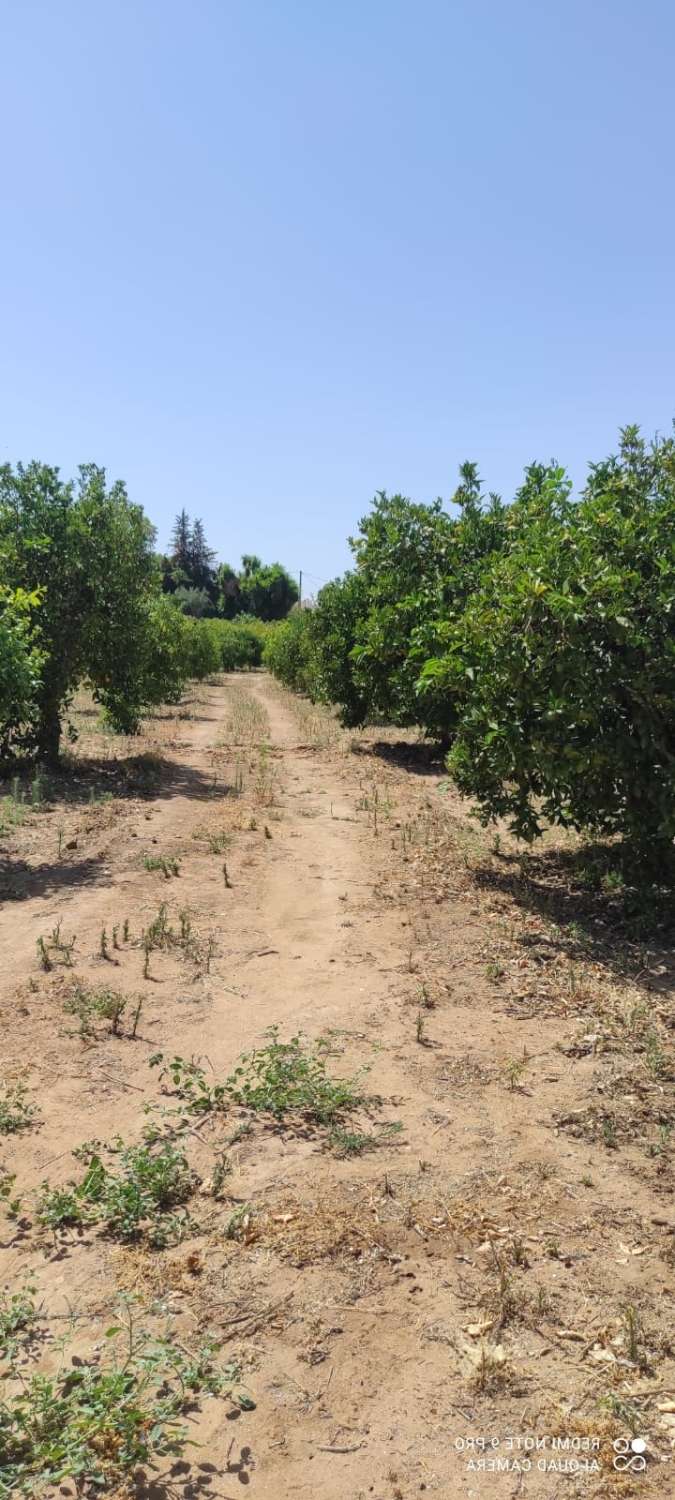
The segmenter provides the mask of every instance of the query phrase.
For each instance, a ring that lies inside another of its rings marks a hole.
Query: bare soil
[[[387,730],[347,735],[329,715],[287,696],[263,674],[225,678],[147,722],[141,742],[104,737],[86,701],[74,716],[80,735],[69,765],[16,812],[6,801],[0,876],[0,1014],[3,1079],[26,1082],[39,1111],[31,1128],[0,1137],[0,1164],[24,1199],[18,1220],[0,1217],[2,1283],[17,1287],[31,1274],[43,1298],[46,1335],[37,1360],[49,1369],[56,1341],[72,1316],[80,1356],[100,1344],[119,1291],[135,1291],[158,1328],[170,1317],[176,1339],[192,1349],[208,1334],[242,1367],[256,1410],[236,1413],[218,1398],[203,1398],[189,1420],[195,1447],[181,1461],[135,1477],[128,1494],[231,1497],[401,1500],[416,1496],[674,1496],[675,1376],[673,1154],[673,951],[664,938],[634,938],[617,917],[614,893],[587,894],[569,875],[575,842],[549,840],[533,862],[504,835],[483,834],[426,749]],[[47,1232],[35,1220],[36,1193],[81,1175],[71,1153],[84,1141],[139,1141],[151,1106],[175,1106],[147,1061],[153,1053],[201,1058],[209,1079],[223,1080],[270,1028],[329,1042],[329,1072],[359,1078],[364,1101],[338,1137],[306,1120],[217,1111],[185,1128],[181,1138],[200,1181],[190,1205],[191,1229],[168,1249],[118,1245],[93,1228]],[[129,1000],[119,1036],[101,1021],[84,1037],[66,1005],[76,983],[120,990]],[[145,952],[141,939],[163,902],[174,929],[189,922],[190,943]],[[615,1467],[614,1440],[645,1439],[647,1469]],[[214,1168],[224,1152],[230,1173],[214,1195]],[[127,1022],[143,999],[134,1039]],[[50,968],[37,956],[43,937]]]

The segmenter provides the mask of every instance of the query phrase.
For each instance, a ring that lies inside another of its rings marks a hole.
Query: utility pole
[[[301,569],[299,572],[299,608],[302,604],[302,580],[303,574]]]

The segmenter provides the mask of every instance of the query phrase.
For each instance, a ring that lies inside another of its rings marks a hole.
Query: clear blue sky
[[[327,579],[347,565],[346,539],[377,488],[399,489],[421,500],[451,493],[461,459],[477,459],[487,485],[510,497],[525,462],[556,456],[581,480],[586,462],[615,448],[618,425],[634,420],[666,432],[675,411],[675,11],[671,0],[455,0],[275,0],[42,0],[2,0],[0,335],[1,461],[37,456],[69,472],[91,458],[123,478],[158,526],[162,545],[178,507],[203,516],[210,542],[233,563],[245,549]]]

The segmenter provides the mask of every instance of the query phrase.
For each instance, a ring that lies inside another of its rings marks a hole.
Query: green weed
[[[270,1038],[267,1046],[243,1055],[239,1064],[227,1081],[227,1087],[233,1102],[257,1112],[270,1113],[278,1119],[289,1113],[298,1113],[317,1123],[328,1124],[357,1107],[362,1101],[357,1079],[339,1079],[331,1077],[327,1072],[326,1057],[327,1045],[320,1040],[312,1045],[298,1034],[286,1042],[279,1041],[278,1027],[271,1027],[266,1034]]]
[[[17,1133],[30,1128],[34,1122],[37,1112],[36,1108],[29,1100],[28,1090],[24,1084],[19,1083],[13,1085],[5,1084],[0,1086],[0,1134],[4,1135]]]
[[[40,1223],[54,1230],[66,1226],[96,1224],[114,1239],[129,1242],[143,1237],[155,1249],[180,1239],[186,1220],[171,1212],[191,1196],[196,1180],[183,1152],[166,1142],[158,1144],[156,1149],[147,1145],[128,1146],[118,1137],[113,1148],[119,1164],[117,1172],[107,1168],[96,1151],[91,1152],[84,1177],[80,1183],[52,1189],[47,1181],[43,1183],[37,1207],[37,1216]]]
[[[146,856],[144,859],[144,868],[148,871],[161,871],[166,879],[179,876],[180,870],[180,862],[178,858]]]
[[[192,1352],[177,1344],[172,1337],[154,1338],[136,1324],[133,1301],[124,1298],[118,1308],[118,1322],[106,1330],[107,1354],[63,1364],[55,1375],[31,1374],[0,1406],[0,1450],[3,1456],[0,1497],[33,1496],[57,1491],[71,1478],[79,1495],[95,1495],[122,1484],[141,1465],[153,1466],[158,1457],[181,1455],[188,1440],[188,1429],[182,1420],[200,1393],[227,1397],[235,1410],[251,1409],[256,1405],[241,1383],[241,1371],[234,1363],[220,1368],[216,1361],[216,1346],[209,1343]]]

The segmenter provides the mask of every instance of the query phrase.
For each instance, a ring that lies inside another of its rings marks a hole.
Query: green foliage
[[[484,820],[505,815],[518,835],[532,839],[546,821],[607,834],[623,834],[635,849],[670,850],[675,832],[675,448],[671,438],[646,446],[633,427],[623,431],[619,456],[593,466],[580,502],[572,502],[563,470],[533,466],[510,514],[510,547],[489,571],[452,634],[449,651],[426,670],[462,702],[462,716],[449,765],[461,789],[477,797]]]
[[[103,1020],[108,1021],[112,1035],[120,1035],[122,1021],[127,1005],[127,998],[120,993],[105,986],[93,987],[76,982],[73,986],[64,1003],[64,1010],[78,1019],[81,1037],[90,1037],[95,1035],[96,1022]]]
[[[108,1170],[97,1151],[89,1152],[86,1172],[81,1182],[54,1189],[47,1182],[43,1182],[37,1208],[38,1221],[52,1229],[75,1225],[98,1224],[113,1238],[126,1242],[133,1241],[143,1235],[151,1246],[160,1248],[181,1236],[185,1221],[170,1211],[191,1197],[196,1180],[183,1152],[166,1142],[154,1145],[128,1146],[118,1137],[113,1147],[118,1161],[118,1171]]]
[[[311,665],[306,672],[306,685],[311,697],[323,702],[339,704],[343,723],[351,728],[367,721],[371,707],[367,690],[358,678],[354,657],[359,621],[367,615],[368,599],[366,580],[356,571],[325,586],[319,593],[316,608],[303,612],[310,638]]]
[[[233,1364],[220,1368],[215,1361],[216,1345],[206,1343],[193,1353],[180,1347],[170,1335],[156,1339],[136,1324],[132,1300],[120,1300],[118,1323],[106,1330],[107,1354],[63,1365],[54,1376],[35,1373],[23,1377],[19,1389],[0,1402],[0,1500],[9,1500],[10,1496],[35,1497],[56,1491],[69,1479],[74,1480],[79,1495],[95,1495],[118,1486],[142,1464],[152,1465],[158,1457],[181,1455],[188,1441],[188,1430],[183,1419],[200,1393],[228,1397],[234,1409],[251,1409],[255,1404],[241,1383],[240,1369]]]
[[[311,612],[297,610],[272,629],[265,644],[263,655],[264,663],[285,686],[297,692],[311,692],[312,674],[312,642],[309,616]]]
[[[258,559],[242,559],[244,570],[239,579],[239,612],[251,615],[263,621],[284,619],[299,598],[298,586],[279,562],[263,566]],[[252,565],[247,571],[247,562]]]
[[[37,1111],[35,1106],[30,1100],[28,1089],[24,1084],[0,1084],[0,1135],[13,1134],[30,1128],[34,1122]]]
[[[33,623],[33,616],[40,603],[40,594],[35,590],[29,592],[22,588],[9,588],[0,584],[0,748],[4,754],[11,752],[15,735],[22,734],[36,715],[41,670],[44,658],[37,644],[38,637]]]
[[[0,1293],[0,1360],[12,1364],[34,1330],[39,1314],[35,1301],[36,1287],[29,1283],[12,1294],[4,1292]]]
[[[189,642],[191,623],[175,606],[167,596],[152,597],[148,602],[143,644],[141,696],[144,704],[178,703],[189,677]]]
[[[429,506],[415,504],[401,496],[377,495],[371,512],[359,525],[360,536],[352,542],[361,589],[368,605],[357,621],[352,653],[354,682],[370,717],[402,725],[419,724],[427,734],[448,740],[458,719],[456,706],[448,692],[437,694],[430,689],[420,696],[418,679],[426,661],[438,651],[476,584],[490,555],[502,547],[505,537],[505,510],[497,496],[491,496],[485,507],[476,467],[466,463],[460,470],[461,483],[452,499],[460,514],[452,519],[442,508],[440,499]]]
[[[213,606],[208,592],[204,589],[199,589],[192,587],[181,585],[172,594],[173,602],[185,615],[199,619],[213,615]]]
[[[166,1062],[162,1053],[156,1053],[149,1060],[149,1065],[160,1069],[159,1076],[163,1086],[170,1082],[175,1093],[181,1101],[180,1114],[189,1115],[202,1115],[225,1109],[228,1103],[228,1092],[225,1084],[209,1083],[199,1060],[193,1057],[189,1060],[177,1055]]]
[[[154,587],[155,572],[151,549],[153,530],[140,508],[131,504],[121,481],[107,489],[105,471],[92,464],[81,466],[77,486],[61,482],[57,469],[34,463],[13,470],[8,464],[0,468],[0,552],[4,585],[29,597],[39,590],[40,648],[43,655],[33,711],[21,735],[22,742],[48,760],[58,755],[63,710],[71,693],[84,678],[90,679],[98,699],[111,714],[133,727],[137,717],[139,648],[143,632],[147,597]],[[20,726],[13,724],[13,739]]]
[[[259,621],[248,620],[214,621],[214,637],[218,643],[220,654],[220,666],[223,671],[249,670],[259,666],[262,660],[264,644],[268,634],[269,628]]]
[[[269,1041],[267,1046],[243,1055],[239,1064],[227,1081],[227,1087],[233,1102],[252,1110],[271,1114],[278,1119],[289,1113],[298,1113],[315,1123],[330,1124],[357,1107],[361,1101],[357,1080],[333,1078],[328,1072],[326,1059],[327,1045],[321,1041],[311,1045],[300,1035],[293,1036],[288,1042],[279,1042],[278,1027],[270,1027],[267,1033]]]

